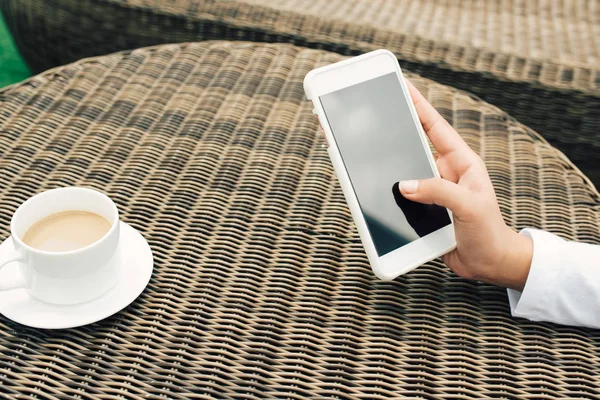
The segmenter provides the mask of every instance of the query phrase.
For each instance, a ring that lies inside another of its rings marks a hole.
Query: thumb
[[[402,195],[409,200],[425,204],[434,204],[445,207],[451,210],[454,215],[459,218],[465,215],[470,207],[470,197],[468,189],[460,186],[450,181],[440,178],[433,178],[424,180],[404,181],[400,182],[400,190]]]

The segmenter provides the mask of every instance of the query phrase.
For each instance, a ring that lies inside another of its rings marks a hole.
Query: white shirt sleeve
[[[533,239],[534,252],[530,270],[523,293],[508,288],[508,294],[512,315],[536,321],[545,321],[568,325],[600,328],[600,246],[567,241],[548,232],[531,229],[525,229],[520,233]]]

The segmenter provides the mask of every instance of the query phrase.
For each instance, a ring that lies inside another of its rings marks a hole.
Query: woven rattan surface
[[[504,1],[380,0],[241,0],[92,0],[0,0],[0,4],[22,53],[34,70],[39,71],[85,57],[158,44],[217,39],[285,42],[352,55],[382,47],[395,52],[404,68],[442,83],[468,91],[497,106],[538,132],[564,152],[600,186],[600,140],[597,134],[600,124],[600,6],[596,0],[508,0]]]
[[[198,44],[168,45],[87,60],[53,70],[0,93],[0,236],[8,237],[10,216],[21,202],[41,190],[70,185],[83,185],[104,191],[117,202],[123,220],[144,233],[155,255],[155,272],[148,287],[138,300],[117,315],[86,327],[61,331],[45,331],[27,328],[0,317],[0,395],[9,398],[71,399],[248,398],[376,398],[405,397],[443,398],[502,397],[517,399],[567,397],[597,398],[600,394],[600,332],[511,318],[505,290],[460,279],[436,260],[392,282],[380,282],[373,276],[333,171],[309,101],[303,98],[302,80],[309,69],[342,59],[339,55],[285,45],[209,42]],[[411,79],[486,161],[507,223],[516,228],[531,226],[547,229],[569,239],[600,244],[600,196],[573,165],[539,136],[498,109],[454,89],[409,74]]]
[[[597,25],[600,20],[600,9],[597,2],[592,0],[575,1],[569,0],[506,0],[502,1],[444,0],[315,0],[308,2],[301,0],[244,0],[244,2],[268,7],[278,10],[314,16],[366,26],[375,26],[384,31],[399,32],[433,41],[480,49],[524,58],[550,61],[567,66],[597,68],[600,61],[600,29]],[[523,79],[519,67],[509,70],[498,70],[515,79]],[[539,77],[543,80],[556,81],[558,77],[552,74],[552,69],[545,69]],[[581,81],[567,82],[586,88],[592,83],[580,76]],[[148,5],[152,0],[127,0],[133,4]],[[487,70],[494,71],[494,65],[479,65]],[[174,3],[190,3],[185,0],[178,0]]]

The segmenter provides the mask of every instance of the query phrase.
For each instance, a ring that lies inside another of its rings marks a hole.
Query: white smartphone
[[[451,214],[447,209],[436,205],[424,205],[406,200],[398,191],[398,181],[439,177],[439,173],[395,55],[386,50],[379,50],[310,71],[303,82],[307,98],[312,101],[328,144],[328,151],[370,263],[376,276],[384,280],[390,280],[454,249],[456,244]]]

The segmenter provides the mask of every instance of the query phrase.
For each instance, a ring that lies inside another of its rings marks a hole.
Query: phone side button
[[[327,147],[329,148],[330,145],[329,144],[327,137],[321,124],[318,115],[316,115],[319,126],[320,131],[322,134],[325,140]]]
[[[323,126],[320,126],[320,130],[325,140],[327,147],[328,149],[330,146],[328,140],[323,128],[321,127]]]

